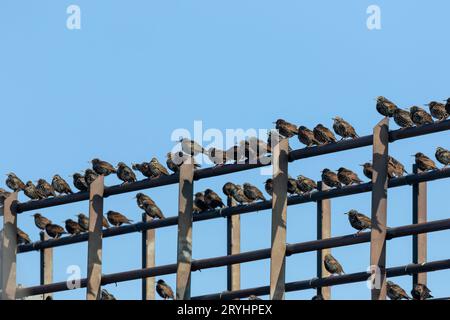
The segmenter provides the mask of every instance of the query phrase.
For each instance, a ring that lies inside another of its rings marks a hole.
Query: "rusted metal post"
[[[45,249],[40,249],[40,284],[42,285],[49,284],[53,283],[53,248],[49,248]],[[48,235],[44,232],[40,232],[40,241],[45,241],[49,239]],[[43,297],[44,301],[48,297],[52,297],[52,294],[44,294]]]
[[[17,247],[17,216],[16,212],[17,198],[18,194],[15,192],[5,199],[3,209],[3,237],[1,254],[2,274],[2,292],[1,296],[2,300],[15,300],[16,296],[16,269]]]
[[[193,164],[184,163],[180,168],[179,177],[179,203],[178,226],[177,268],[176,293],[176,300],[189,300],[191,296],[191,275],[192,253],[192,233],[193,211],[193,182],[194,168]]]
[[[150,229],[142,232],[142,268],[145,269],[150,268],[155,266],[155,229]],[[155,300],[155,280],[154,276],[149,278],[142,278],[142,300]],[[145,213],[143,213],[142,220],[144,222],[151,222],[153,219]]]
[[[285,295],[285,277],[286,243],[287,204],[288,159],[288,152],[289,144],[288,139],[282,139],[273,147],[273,187],[272,210],[272,234],[270,272],[270,300],[283,300]]]
[[[388,165],[389,127],[389,119],[385,118],[376,125],[373,132],[373,168],[374,170],[372,180],[373,185],[372,192],[372,219],[370,263],[371,267],[373,286],[371,292],[372,300],[386,300],[386,234],[387,212],[387,196],[388,178],[387,169]]]
[[[240,215],[233,215],[227,217],[227,255],[232,255],[240,253]],[[231,291],[240,290],[240,264],[227,265],[227,290]],[[233,198],[227,198],[227,206],[232,207],[236,205],[236,203]]]
[[[319,240],[326,239],[331,237],[331,203],[329,199],[325,199],[317,202],[317,239]],[[317,250],[317,276],[319,279],[321,278],[327,277],[331,274],[327,271],[323,262],[325,255],[329,254],[332,251],[329,249]],[[317,290],[317,295],[321,295],[326,300],[331,300],[331,287],[318,287]],[[317,185],[319,191],[324,191],[328,189],[328,187],[320,181]]]
[[[413,184],[413,224],[415,224],[427,222],[427,182],[422,182]],[[413,235],[413,264],[419,264],[427,262],[427,233],[422,233],[424,234]],[[413,274],[413,286],[418,283],[427,285],[427,273],[419,273],[417,274]],[[421,172],[416,165],[413,165],[413,173],[416,174]]]
[[[104,180],[104,176],[99,176],[90,186],[89,215],[88,253],[88,268],[87,287],[86,300],[99,300],[101,296],[102,259],[102,231],[103,209]]]

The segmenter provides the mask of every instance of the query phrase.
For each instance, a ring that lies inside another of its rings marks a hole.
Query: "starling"
[[[92,169],[99,175],[107,176],[113,173],[116,173],[117,171],[111,164],[96,158],[91,161],[92,165]]]
[[[88,185],[85,179],[85,177],[78,173],[75,173],[73,176],[73,184],[79,191],[84,192],[88,190]]]
[[[79,224],[83,231],[84,232],[88,231],[89,229],[89,218],[85,215],[82,213],[81,213],[77,215],[78,220],[78,224]]]
[[[278,119],[275,123],[276,124],[276,128],[281,135],[286,138],[290,138],[298,134],[298,130],[297,126],[286,121],[282,119]]]
[[[105,289],[102,289],[101,292],[101,296],[100,300],[117,300],[114,296]]]
[[[25,195],[31,199],[32,200],[36,200],[45,199],[45,197],[37,188],[31,181],[28,181],[24,190]]]
[[[155,204],[155,202],[148,196],[142,193],[138,193],[136,196],[137,202],[138,207],[143,210],[144,210],[145,203]]]
[[[341,184],[338,178],[337,174],[326,168],[322,172],[322,182],[331,188],[340,188],[341,186]]]
[[[298,138],[300,142],[304,144],[308,147],[310,147],[314,145],[318,145],[317,146],[321,144],[321,142],[317,139],[316,138],[314,134],[311,130],[304,126],[300,126],[298,129]]]
[[[69,234],[74,235],[76,235],[81,233],[86,230],[83,229],[80,224],[76,222],[71,219],[67,219],[65,222],[65,228]]]
[[[52,221],[50,220],[38,213],[37,213],[33,215],[35,224],[37,228],[38,228],[41,230],[45,230],[45,228],[47,225],[52,223]]]
[[[7,198],[12,194],[4,189],[0,188],[0,204],[3,204],[6,199]]]
[[[398,109],[395,110],[394,113],[393,117],[395,122],[399,127],[404,128],[412,127],[414,126],[414,122],[412,121],[412,117],[409,111],[398,108]]]
[[[86,183],[89,187],[99,176],[95,171],[91,169],[87,169],[85,172],[85,174],[84,178],[86,182]]]
[[[169,173],[166,168],[162,165],[160,163],[156,158],[152,158],[149,164],[149,168],[151,173],[152,173],[152,178],[158,178],[163,175],[169,175]]]
[[[422,284],[416,284],[411,292],[411,294],[415,301],[416,300],[426,300],[433,297],[430,290],[426,285]]]
[[[142,193],[138,193],[136,197],[137,199],[137,203],[139,207],[140,208],[145,211],[146,214],[151,217],[154,218],[164,219],[165,218],[161,210],[160,209],[152,199],[148,196]]]
[[[150,169],[150,165],[148,162],[144,162],[140,164],[132,164],[132,168],[133,170],[141,172],[141,174],[148,178],[150,178],[152,177],[152,173]]]
[[[448,118],[449,116],[449,114],[447,113],[445,105],[441,103],[435,102],[437,101],[431,101],[427,106],[429,107],[431,115],[439,121],[442,121]]]
[[[315,181],[311,179],[301,175],[299,175],[296,180],[297,188],[303,193],[309,193],[313,191],[315,189],[317,189],[317,185]]]
[[[47,181],[43,179],[39,179],[37,184],[36,187],[41,194],[42,195],[46,198],[51,197],[56,197],[56,194],[54,189]]]
[[[266,143],[255,137],[249,137],[248,140],[248,144],[251,151],[259,158],[267,154],[272,152],[271,147],[271,146]]]
[[[263,300],[255,295],[250,295],[248,298],[248,300],[253,301],[254,301]]]
[[[220,149],[212,147],[213,148],[208,149],[207,153],[208,157],[211,161],[213,163],[217,166],[220,166],[225,164],[228,160],[226,151],[224,151]]]
[[[267,179],[265,183],[265,190],[271,197],[273,194],[273,179]]]
[[[59,175],[55,175],[52,180],[52,185],[53,189],[61,195],[62,194],[73,194],[73,192],[70,187],[68,183]]]
[[[132,224],[133,221],[128,219],[128,218],[121,214],[121,213],[113,211],[108,211],[107,214],[107,218],[108,220],[113,226],[118,227],[122,225],[123,224]]]
[[[354,229],[358,230],[358,234],[362,231],[367,229],[371,229],[372,225],[371,219],[365,215],[355,210],[351,210],[347,213],[344,214],[348,215],[348,218],[351,225]]]
[[[167,157],[166,164],[169,169],[175,173],[179,172],[179,169],[183,163],[190,163],[187,161],[191,160],[194,165],[195,170],[196,169],[202,167],[197,163],[196,163],[194,158],[180,151],[175,153],[171,153],[171,152],[167,153]]]
[[[266,199],[263,194],[258,188],[254,186],[249,183],[244,183],[243,185],[244,195],[252,202],[258,200],[266,201]]]
[[[222,189],[223,193],[228,197],[226,198],[232,198],[232,193],[234,189],[236,186],[235,184],[231,182],[227,182],[223,187]]]
[[[355,184],[359,184],[363,182],[364,181],[360,180],[356,173],[355,173],[352,171],[343,167],[342,167],[338,169],[338,175],[337,173],[338,179],[342,184],[347,186],[350,185]]]
[[[235,145],[231,147],[226,151],[226,156],[228,160],[229,161],[235,163],[239,162],[242,159],[244,159],[244,154],[245,150],[242,150],[239,145]]]
[[[19,228],[17,226],[17,244],[28,244],[32,242],[28,234],[23,231]]]
[[[366,177],[371,180],[372,180],[373,174],[373,168],[371,163],[369,162],[368,162],[361,165],[363,168],[363,172]]]
[[[301,194],[301,192],[297,186],[297,180],[290,177],[288,177],[287,186],[287,190],[288,194],[292,195],[297,194]]]
[[[342,137],[341,140],[348,138],[357,138],[359,137],[356,132],[354,128],[347,122],[341,118],[336,116],[337,117],[333,118],[334,121],[333,128],[336,134],[337,134]]]
[[[238,151],[238,155],[239,155],[245,159],[252,163],[256,162],[257,156],[257,152],[256,154],[255,150],[250,147],[250,143],[246,140],[244,140],[239,143]]]
[[[396,105],[394,103],[382,96],[378,96],[380,97],[377,97],[377,101],[376,108],[379,113],[384,116],[391,117],[393,116],[395,111],[398,109]]]
[[[267,143],[270,147],[271,150],[273,150],[273,147],[277,145],[280,140],[284,138],[283,137],[278,131],[274,130],[269,130],[267,136],[268,138]],[[289,153],[290,151],[291,153],[292,149],[289,145],[288,150]],[[298,134],[298,131],[297,132]]]
[[[210,189],[206,189],[204,193],[204,197],[206,206],[210,209],[215,209],[218,207],[222,208],[225,207],[225,206],[222,200],[219,195],[212,190]]]
[[[415,157],[415,162],[417,166],[421,171],[425,171],[434,170],[438,169],[434,161],[429,158],[425,155],[423,153],[419,152],[414,155]]]
[[[102,221],[102,226],[103,228],[108,229],[110,228],[110,225],[106,217],[103,216]]]
[[[22,190],[25,190],[26,187],[22,180],[19,178],[13,173],[8,173],[10,174],[7,174],[6,184],[8,187],[9,188],[15,192]]]
[[[310,300],[325,300],[323,296],[320,294],[313,296],[314,297]]]
[[[124,184],[136,182],[137,180],[135,173],[133,172],[131,168],[128,167],[125,163],[121,162],[119,162],[117,170],[117,177],[124,182]]]
[[[178,141],[181,143],[182,151],[187,154],[193,156],[195,156],[201,153],[202,153],[206,154],[206,150],[196,142],[186,138],[182,138]]]
[[[391,281],[387,281],[387,296],[392,300],[400,300],[402,299],[411,300],[411,299],[407,294],[404,289],[403,289],[398,285],[394,283]]]
[[[313,130],[314,135],[317,140],[318,141],[323,144],[333,143],[337,141],[335,136],[332,131],[327,128],[321,124],[318,124]]]
[[[391,156],[388,156],[388,174],[390,178],[394,177],[395,176],[400,177],[404,175],[404,173],[408,173],[407,172],[405,169],[403,164]]]
[[[45,227],[45,229],[49,237],[57,239],[60,238],[62,234],[66,234],[68,233],[64,231],[64,228],[58,225],[54,224],[47,224]]]
[[[418,126],[419,126],[427,124],[431,124],[435,122],[432,118],[432,116],[423,109],[417,106],[414,106],[410,108],[410,112],[411,120]]]
[[[164,280],[158,280],[157,283],[156,287],[156,291],[160,297],[164,299],[165,300],[170,299],[175,300],[173,291],[171,288],[168,284],[166,284]]]
[[[342,267],[338,261],[330,254],[327,254],[324,258],[324,265],[326,269],[331,275],[335,275],[335,274],[339,275],[344,274],[344,271]]]
[[[450,116],[450,98],[448,98],[448,99],[444,101],[446,102],[445,109],[448,115],[449,114]]]
[[[450,151],[445,149],[441,147],[438,147],[436,150],[435,156],[438,161],[446,167],[450,164]]]
[[[196,205],[194,201],[193,206],[193,213],[199,213],[203,211],[198,207]]]
[[[234,189],[232,191],[232,195],[233,199],[241,205],[253,202],[245,195],[244,190],[240,185],[235,185]]]
[[[199,192],[195,194],[194,201],[195,206],[201,210],[199,212],[207,211],[208,209],[208,207],[205,201],[205,196],[203,192]]]

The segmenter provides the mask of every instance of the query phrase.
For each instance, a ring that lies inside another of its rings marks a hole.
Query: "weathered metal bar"
[[[99,176],[90,186],[89,216],[88,255],[87,269],[88,269],[86,300],[99,300],[101,296],[102,263],[102,232],[103,210],[104,176]]]
[[[3,234],[1,254],[2,287],[1,298],[3,300],[16,300],[16,271],[17,249],[17,217],[16,210],[18,193],[14,192],[4,200],[3,209]]]
[[[413,184],[413,224],[422,223],[427,222],[427,186],[426,182],[422,182]],[[413,263],[418,264],[422,263],[427,261],[427,234],[419,234],[413,236]],[[413,275],[412,279],[413,283],[413,288],[416,283],[427,284],[427,273],[419,273]],[[416,174],[421,172],[416,165],[413,165],[413,173]]]
[[[373,186],[372,191],[372,224],[370,249],[370,265],[375,274],[374,281],[371,292],[372,300],[386,300],[386,235],[387,213],[387,200],[388,178],[387,170],[388,166],[389,130],[389,118],[385,117],[374,129],[373,140],[373,173],[372,182]]]
[[[227,255],[234,255],[240,253],[240,215],[233,215],[227,217]],[[227,265],[227,288],[229,291],[240,290],[240,264]],[[227,207],[233,207],[237,205],[233,198],[227,198]]]
[[[192,234],[193,212],[193,188],[194,166],[193,164],[184,163],[180,168],[179,196],[178,233],[177,262],[176,299],[179,300],[189,300],[191,293],[191,274],[192,252]]]
[[[325,199],[317,202],[317,240],[327,239],[331,237],[331,204],[329,199]],[[327,271],[323,262],[326,255],[332,251],[329,249],[317,250],[317,277],[320,278],[326,277],[330,275],[328,271]],[[322,296],[326,301],[331,299],[331,287],[317,287],[317,294]],[[329,188],[319,180],[318,184],[318,190],[323,191]]]
[[[142,269],[146,269],[151,268],[155,266],[155,229],[150,229],[142,232]],[[155,300],[155,277],[149,278],[142,278],[142,300]],[[143,223],[148,223],[154,220],[144,212],[142,218]]]
[[[53,248],[48,248],[40,250],[40,285],[44,285],[53,283]],[[40,232],[40,237],[41,241],[45,241],[50,238],[44,231]],[[44,294],[42,299],[46,300],[48,297],[52,297],[52,294]]]

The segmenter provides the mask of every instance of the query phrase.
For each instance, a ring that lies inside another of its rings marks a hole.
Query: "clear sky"
[[[15,172],[24,180],[49,179],[57,172],[64,177],[89,166],[87,162],[96,156],[112,163],[148,161],[154,156],[162,160],[174,144],[170,135],[177,128],[193,129],[194,120],[202,120],[204,129],[269,129],[277,118],[312,127],[320,122],[330,127],[334,116],[339,115],[353,124],[360,135],[370,134],[373,127],[381,118],[376,112],[374,97],[383,95],[406,107],[448,97],[449,47],[448,1],[365,0],[339,1],[250,1],[169,1],[3,0],[0,4],[0,96],[2,144],[0,173]],[[106,274],[140,268],[140,233],[105,239],[103,267]],[[291,176],[302,174],[318,180],[323,167],[334,169],[345,166],[362,174],[359,164],[371,159],[371,147],[296,162],[289,168]],[[226,255],[226,220],[218,219],[194,224],[194,259]],[[270,247],[270,211],[242,215],[242,251]],[[390,148],[391,154],[411,168],[413,160],[410,155],[420,151],[432,156],[437,145],[450,148],[447,132],[393,143]],[[307,204],[288,208],[288,243],[315,239],[315,204]],[[353,208],[370,215],[370,193],[332,200],[332,236],[354,233],[343,213]],[[54,281],[65,281],[68,265],[80,265],[85,278],[87,243],[54,249]],[[388,226],[411,224],[411,187],[389,190]],[[192,273],[192,296],[226,290],[226,267]],[[369,263],[369,244],[332,250],[348,274],[365,270]],[[315,252],[287,258],[287,281],[305,280],[315,276]],[[442,200],[448,193],[448,180],[429,183],[429,220],[449,218],[449,210]],[[176,226],[157,230],[157,265],[176,262]],[[219,192],[226,181],[241,183],[248,181],[262,188],[266,177],[255,171],[203,180],[195,184],[196,192],[211,187]],[[18,255],[18,282],[26,286],[39,284],[39,256],[38,252]],[[242,264],[242,288],[269,284],[269,260]],[[389,241],[387,251],[389,267],[411,263],[411,237]],[[176,185],[147,191],[168,217],[177,214],[177,189]],[[105,200],[105,211],[113,209],[139,221],[141,213],[130,193]],[[87,212],[88,202],[44,210],[40,212],[58,224],[80,212]],[[429,234],[429,260],[446,259],[450,232]],[[364,282],[333,288],[333,297],[341,299],[367,299],[371,295]],[[140,280],[106,286],[118,299],[140,299]],[[448,296],[449,271],[429,273],[429,286],[436,296]],[[67,8],[71,3],[81,7],[81,30],[66,29]],[[381,8],[381,30],[367,30],[367,6],[373,4]],[[39,235],[29,212],[19,216],[19,226],[36,241]],[[55,299],[84,299],[85,289],[55,294]],[[288,299],[311,299],[314,290],[286,294]],[[411,277],[405,276],[393,280],[411,291]],[[175,276],[162,277],[175,288]],[[105,182],[110,185],[119,183],[115,177],[108,177]],[[292,139],[292,148],[300,148],[299,142]]]

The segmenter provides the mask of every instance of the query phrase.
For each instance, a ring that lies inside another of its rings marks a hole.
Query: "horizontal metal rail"
[[[311,202],[363,193],[372,191],[372,182],[362,184],[322,191],[318,191],[308,195],[293,196],[288,198],[288,206]],[[259,211],[271,209],[271,201],[263,201],[256,203],[226,208],[219,211],[218,210],[210,211],[194,215],[194,221],[201,221],[241,214],[249,213]],[[131,225],[124,226],[103,230],[103,238],[111,237],[126,234],[165,227],[178,225],[178,217],[174,216],[161,220],[155,220],[146,223],[142,222]],[[389,188],[399,187],[416,183],[441,179],[450,177],[450,167],[438,170],[409,175],[398,178],[394,178],[389,181]],[[18,253],[22,253],[83,242],[87,241],[89,235],[83,234],[38,242],[18,246]]]
[[[339,247],[370,242],[370,232],[363,232],[365,233],[355,234],[325,239],[293,244],[287,244],[286,249],[286,255],[308,252],[323,249]],[[209,268],[221,267],[227,265],[242,263],[266,259],[270,258],[270,248],[225,256],[196,260],[192,260],[192,271],[196,271]],[[170,264],[144,269],[140,269],[107,275],[102,276],[102,285],[140,279],[148,277],[153,277],[176,273],[177,264]],[[450,229],[450,219],[446,219],[426,223],[409,225],[387,229],[387,239],[392,239],[416,234],[440,231]],[[28,296],[69,290],[66,282],[60,282],[51,284],[17,289],[17,298]],[[81,279],[80,288],[86,287],[86,279]]]

